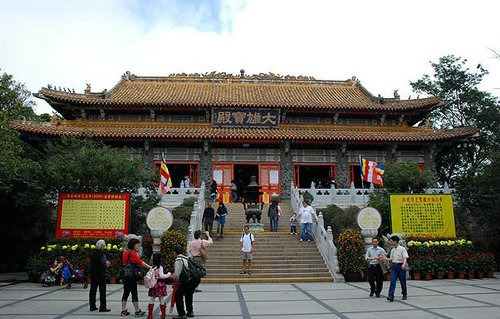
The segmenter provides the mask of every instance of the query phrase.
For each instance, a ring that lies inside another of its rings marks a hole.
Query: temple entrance
[[[256,176],[256,181],[259,185],[259,166],[256,164],[235,164],[234,167],[233,178],[235,182],[238,189],[237,193],[239,198],[242,199],[243,197],[243,192],[245,188],[250,182],[250,176]]]
[[[213,179],[217,181],[219,193],[223,195],[223,201],[227,202],[231,201],[230,182],[234,180],[238,189],[238,196],[241,200],[245,188],[251,181],[251,176],[255,176],[257,184],[261,187],[262,197],[260,200],[267,203],[271,194],[280,192],[280,180],[279,173],[280,167],[279,163],[243,163],[219,162],[213,164]]]
[[[332,181],[336,181],[336,169],[335,165],[314,165],[294,164],[294,184],[300,188],[311,188],[313,181],[316,188],[330,188]]]
[[[167,162],[167,167],[169,171],[172,181],[172,188],[177,188],[181,187],[181,181],[182,183],[187,175],[190,180],[189,186],[192,188],[199,187],[199,174],[198,169],[199,165],[195,163],[177,163]],[[159,174],[160,167],[161,161],[154,161],[154,168],[155,172]]]

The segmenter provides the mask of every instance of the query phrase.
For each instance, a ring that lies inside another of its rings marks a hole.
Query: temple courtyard
[[[200,287],[202,291],[194,294],[195,318],[215,319],[288,318],[312,318],[316,319],[349,318],[398,318],[500,318],[500,273],[495,273],[495,278],[490,279],[417,280],[408,280],[408,300],[402,301],[397,287],[395,302],[386,301],[389,282],[384,282],[384,290],[381,298],[369,297],[368,282],[342,283],[325,283],[307,282],[283,283],[202,283]],[[0,318],[106,318],[119,317],[122,289],[122,284],[107,284],[107,294],[108,306],[112,311],[108,313],[90,312],[88,304],[88,290],[77,284],[70,289],[58,287],[44,287],[40,284],[25,282],[23,273],[17,274],[0,274]],[[143,310],[147,308],[148,297],[145,286],[139,286],[140,305]],[[159,318],[159,309],[156,305],[155,318]],[[175,310],[168,318],[176,314]],[[132,306],[129,300],[129,311]]]

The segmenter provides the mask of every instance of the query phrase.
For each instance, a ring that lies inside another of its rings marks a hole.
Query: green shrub
[[[330,225],[332,229],[333,239],[337,238],[341,232],[348,228],[355,228],[357,224],[356,223],[356,215],[359,211],[359,208],[355,207],[350,207],[344,210],[335,205],[330,205],[325,208],[320,210],[323,214],[325,230]]]

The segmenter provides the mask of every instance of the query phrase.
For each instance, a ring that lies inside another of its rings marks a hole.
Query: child
[[[292,235],[296,235],[297,233],[297,215],[298,214],[294,213],[293,214],[290,218],[290,234]]]
[[[148,319],[153,319],[153,314],[155,297],[158,297],[160,305],[161,314],[160,318],[165,319],[166,317],[166,309],[165,298],[167,295],[167,291],[166,282],[167,278],[171,277],[171,273],[164,274],[162,265],[161,264],[161,253],[157,252],[153,254],[153,266],[156,279],[157,277],[157,282],[154,287],[149,289],[148,295],[150,299],[148,306]]]

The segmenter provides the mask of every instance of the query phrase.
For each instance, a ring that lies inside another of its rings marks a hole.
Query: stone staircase
[[[262,218],[261,222],[264,224],[264,232],[254,232],[255,242],[252,266],[252,275],[238,273],[242,270],[242,261],[240,255],[240,238],[246,221],[242,204],[236,203],[227,205],[229,213],[226,222],[224,238],[216,240],[216,234],[211,234],[214,239],[214,244],[208,248],[210,257],[207,263],[207,275],[202,282],[266,282],[307,281],[334,281],[319,251],[314,242],[299,242],[299,235],[290,235],[289,224],[288,220],[293,212],[288,203],[280,203],[283,213],[279,223],[278,232],[269,232],[269,220],[267,216],[268,205],[264,205]]]

